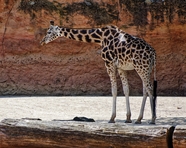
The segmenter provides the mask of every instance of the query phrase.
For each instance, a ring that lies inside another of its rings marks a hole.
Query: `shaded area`
[[[117,10],[117,5],[112,5],[104,2],[100,3],[95,2],[92,0],[87,1],[83,2],[75,2],[71,4],[68,3],[64,4],[57,2],[58,1],[51,2],[47,0],[31,0],[33,1],[27,0],[22,0],[19,5],[18,8],[18,10],[24,11],[26,13],[30,14],[30,15],[33,20],[36,16],[36,14],[37,12],[42,10],[42,9],[47,11],[50,13],[55,12],[59,13],[61,18],[66,19],[67,22],[69,18],[69,17],[73,15],[74,13],[78,13],[87,17],[95,23],[95,25],[99,25],[111,23],[115,20],[116,20],[120,19],[118,17],[119,13]]]
[[[173,125],[173,126],[186,124],[186,118],[184,117],[165,117],[167,118],[163,117],[165,118],[159,118],[156,120],[158,125],[167,125],[165,124]]]
[[[178,15],[180,23],[181,23],[185,24],[186,20],[186,1],[184,0],[154,0],[150,1],[144,0],[120,0],[120,5],[124,4],[129,11],[133,16],[133,25],[139,26],[143,26],[148,24],[147,16],[148,14],[146,13],[150,12],[152,20],[150,21],[151,29],[154,29],[157,24],[160,23],[165,22],[167,19],[169,23],[173,23],[173,19],[175,18],[176,14]]]

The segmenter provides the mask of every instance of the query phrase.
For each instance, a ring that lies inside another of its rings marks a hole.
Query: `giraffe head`
[[[54,26],[54,21],[50,21],[50,26],[47,32],[47,33],[40,43],[42,45],[46,44],[56,39],[61,36],[62,36],[62,34],[60,28],[58,26]]]

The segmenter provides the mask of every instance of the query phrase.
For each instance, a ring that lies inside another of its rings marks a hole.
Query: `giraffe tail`
[[[154,117],[156,117],[156,107],[157,93],[157,86],[156,73],[156,55],[154,55],[154,78],[153,91],[153,109]]]

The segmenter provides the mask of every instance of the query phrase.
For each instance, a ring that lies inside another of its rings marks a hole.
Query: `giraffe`
[[[139,116],[135,123],[140,125],[142,118],[143,120],[144,109],[147,97],[149,94],[151,109],[152,116],[150,124],[155,124],[156,116],[156,96],[157,98],[156,91],[157,86],[156,75],[156,53],[154,49],[147,43],[142,39],[133,36],[123,31],[117,27],[112,25],[101,28],[85,29],[73,29],[56,26],[54,25],[54,21],[50,21],[50,26],[45,37],[44,36],[40,43],[43,45],[48,43],[60,37],[64,37],[78,41],[88,42],[92,42],[97,44],[102,47],[101,54],[102,59],[104,60],[108,75],[109,75],[111,84],[111,90],[113,98],[112,111],[111,117],[108,123],[115,123],[116,111],[117,89],[116,75],[118,71],[122,84],[124,93],[126,100],[126,109],[127,111],[125,123],[130,123],[132,122],[131,118],[131,114],[129,98],[129,87],[127,77],[127,70],[136,70],[142,81],[143,85],[143,98],[140,111]],[[150,80],[150,76],[154,67],[154,90],[152,87]]]

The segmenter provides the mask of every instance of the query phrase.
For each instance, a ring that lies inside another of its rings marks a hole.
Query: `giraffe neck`
[[[60,27],[60,35],[65,37],[71,39],[78,41],[86,42],[91,43],[91,42],[94,43],[101,45],[102,43],[102,30],[100,28],[90,29],[73,29]]]

